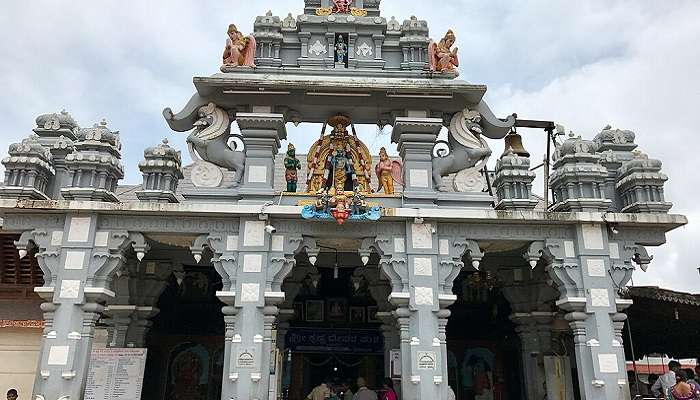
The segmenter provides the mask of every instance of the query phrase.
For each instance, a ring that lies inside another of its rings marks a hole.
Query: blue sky
[[[459,0],[435,2],[408,0],[383,0],[382,15],[402,20],[414,15],[429,22],[432,36],[437,37],[451,27],[457,33],[460,50],[462,79],[489,85],[488,100],[496,113],[503,116],[516,112],[524,118],[553,120],[590,139],[606,124],[635,131],[642,151],[664,162],[664,172],[670,176],[666,189],[667,198],[675,203],[674,212],[688,215],[691,224],[668,235],[668,245],[651,251],[656,257],[648,272],[635,272],[634,283],[700,293],[699,262],[693,250],[700,235],[698,197],[697,128],[700,124],[700,54],[697,50],[700,37],[700,2],[679,0],[671,2],[640,0],[629,1],[589,0],[584,2],[529,0]],[[0,136],[0,150],[30,134],[37,115],[67,109],[83,127],[106,118],[111,128],[121,131],[127,184],[140,182],[137,165],[145,148],[168,136],[172,144],[184,150],[184,135],[169,131],[160,113],[164,107],[181,108],[193,93],[192,77],[217,73],[227,25],[235,22],[242,31],[251,32],[254,18],[270,10],[281,17],[302,12],[303,0],[237,1],[167,1],[129,2],[110,0],[97,2],[7,1],[0,16],[1,91],[0,117],[4,124]],[[318,133],[318,127],[305,125],[289,129],[289,137],[302,150]],[[526,146],[536,159],[544,155],[544,139],[538,132],[524,132]],[[361,135],[374,150],[388,143],[388,135],[378,136],[376,128],[366,127]],[[494,152],[499,155],[503,144],[493,142]]]

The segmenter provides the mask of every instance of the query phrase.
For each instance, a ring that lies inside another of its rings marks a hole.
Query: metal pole
[[[546,158],[544,161],[544,189],[543,193],[545,209],[546,213],[549,209],[549,184],[550,170],[551,148],[551,140],[552,132],[551,128],[549,129],[545,129],[547,136],[547,147]]]
[[[636,360],[636,356],[634,348],[634,346],[632,338],[632,330],[629,318],[629,316],[628,315],[627,321],[629,341],[630,341],[630,347],[634,372],[635,382],[635,386],[637,393],[640,393],[639,383],[639,379],[637,375]]]

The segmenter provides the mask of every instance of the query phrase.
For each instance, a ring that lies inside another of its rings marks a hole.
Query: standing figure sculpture
[[[376,164],[375,169],[378,179],[378,187],[377,192],[383,190],[385,194],[391,195],[395,193],[394,186],[394,182],[401,183],[400,176],[401,178],[401,164],[397,161],[393,161],[389,159],[386,149],[383,146],[380,150],[380,161]]]
[[[448,30],[444,37],[437,43],[431,41],[428,48],[429,52],[430,71],[437,72],[452,71],[459,66],[458,52],[458,48],[451,49],[456,40],[456,36],[452,30]]]
[[[335,46],[336,58],[336,63],[345,64],[348,53],[348,48],[346,44],[342,35],[339,35],[336,42]]]
[[[254,36],[250,35],[246,37],[240,32],[234,24],[230,24],[227,33],[228,37],[226,42],[226,46],[223,55],[223,65],[236,67],[240,66],[255,67],[254,58],[255,60],[256,42]]]
[[[284,160],[285,172],[285,177],[287,184],[287,192],[291,192],[293,193],[297,191],[298,172],[301,168],[301,164],[299,160],[295,157],[295,149],[294,145],[290,143]]]

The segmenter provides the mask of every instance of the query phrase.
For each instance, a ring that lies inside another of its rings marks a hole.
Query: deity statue
[[[342,35],[339,35],[336,42],[335,46],[336,58],[336,62],[339,63],[343,64],[346,62],[346,58],[348,54],[348,49],[347,44],[346,44]]]
[[[452,30],[448,30],[444,37],[437,43],[431,41],[428,48],[429,54],[430,70],[436,72],[452,71],[459,66],[458,52],[458,48],[451,49],[456,40],[456,36]]]
[[[296,158],[295,153],[295,149],[294,145],[290,143],[288,147],[284,161],[285,171],[285,177],[287,184],[287,192],[296,192],[297,188],[298,175],[297,170],[301,169],[301,165],[300,161]]]
[[[339,225],[341,225],[349,218],[350,214],[350,200],[346,194],[342,183],[338,182],[333,190],[335,194],[330,198],[329,205],[331,206],[330,211],[331,216],[336,220]]]
[[[255,60],[256,42],[254,36],[250,35],[246,37],[238,30],[234,24],[230,24],[227,33],[228,37],[226,42],[226,46],[223,55],[223,65],[228,66],[240,66],[255,67],[254,58]]]
[[[351,135],[348,131],[353,125],[349,117],[342,115],[337,115],[328,119],[327,124],[325,124],[320,137],[310,148],[307,157],[307,193],[316,194],[336,187],[336,182],[341,182],[346,191],[358,190],[364,193],[371,193],[371,169],[372,163],[368,148],[357,137],[353,127]],[[325,133],[332,128],[332,134]]]
[[[352,0],[333,0],[333,13],[350,13],[350,7],[352,3]]]
[[[389,159],[386,149],[383,146],[380,150],[380,161],[376,164],[375,169],[378,179],[378,187],[377,192],[384,190],[384,193],[390,195],[395,193],[394,188],[394,182],[401,183],[401,164],[397,161],[393,161]]]

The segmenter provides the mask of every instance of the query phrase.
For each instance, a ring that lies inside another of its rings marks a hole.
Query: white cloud
[[[696,292],[699,280],[696,259],[691,251],[700,231],[694,223],[700,222],[696,199],[698,180],[697,175],[689,172],[696,157],[696,128],[700,123],[700,114],[695,109],[700,102],[700,82],[695,75],[700,68],[700,54],[688,50],[697,46],[700,28],[690,16],[700,14],[700,3],[691,3],[664,14],[659,18],[650,19],[627,43],[624,57],[605,59],[581,67],[556,78],[540,89],[529,91],[503,86],[493,91],[491,97],[498,109],[516,110],[521,117],[551,119],[564,124],[578,134],[591,138],[606,124],[634,130],[641,150],[653,157],[664,161],[664,171],[671,177],[666,186],[666,198],[676,204],[672,212],[688,214],[691,225],[669,235],[669,243],[658,249],[651,249],[655,254],[655,260],[648,273],[635,273],[635,284],[655,285]],[[525,144],[533,154],[544,154],[544,143],[541,135],[526,134]]]

